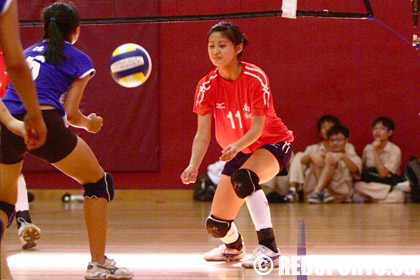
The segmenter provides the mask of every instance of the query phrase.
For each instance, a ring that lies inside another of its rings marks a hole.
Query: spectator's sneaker
[[[322,193],[321,193],[317,191],[313,191],[310,195],[308,199],[309,204],[310,203],[314,203],[318,204],[322,203],[322,199],[323,197]]]
[[[216,248],[204,254],[204,260],[209,261],[238,261],[244,258],[245,256],[245,247],[243,243],[242,244],[242,249],[240,250],[233,249],[229,248],[224,244],[223,244]]]
[[[322,202],[325,203],[329,203],[334,201],[335,200],[333,196],[332,197],[327,189],[324,189],[322,192]]]
[[[279,266],[279,262],[280,252],[278,248],[278,253],[275,252],[263,245],[259,245],[253,252],[253,256],[247,259],[243,260],[242,265],[242,267],[248,268],[252,268],[256,267],[258,268],[273,267],[277,267]]]
[[[106,257],[105,258],[105,264],[100,264],[96,262],[89,262],[85,276],[85,279],[90,280],[115,279],[126,280],[133,278],[134,274],[126,268],[120,267],[122,268],[116,267],[115,261]]]
[[[287,192],[286,190],[285,196],[288,202],[292,202],[296,201],[297,195],[296,189],[293,187],[291,187]]]
[[[266,195],[268,203],[287,203],[288,201],[288,199],[284,196],[275,191],[273,191]]]
[[[41,236],[41,232],[40,228],[35,225],[31,223],[29,223],[24,219],[20,217],[17,218],[17,219],[21,225],[18,229],[18,235],[21,241],[23,250],[24,249],[29,249],[34,247],[37,245],[37,241],[39,240]]]

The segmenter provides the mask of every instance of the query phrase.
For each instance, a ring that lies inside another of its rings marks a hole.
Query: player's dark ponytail
[[[67,59],[63,51],[65,41],[71,42],[71,37],[73,33],[79,25],[79,14],[77,9],[72,2],[56,2],[43,10],[42,17],[44,24],[44,35],[43,39],[48,39],[49,43],[47,48],[44,53],[46,61],[54,65],[62,65],[63,60]]]
[[[56,18],[52,17],[49,22],[48,31],[48,35],[49,43],[47,48],[44,54],[45,57],[47,62],[52,64],[55,65],[62,65],[62,61],[67,58],[63,52],[64,42],[63,34],[61,32],[56,22]]]

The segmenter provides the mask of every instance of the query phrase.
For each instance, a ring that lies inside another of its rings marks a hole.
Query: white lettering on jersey
[[[250,106],[246,105],[248,104],[246,102],[243,107],[243,117],[246,119],[250,119],[252,118],[252,114],[250,113],[251,109]]]
[[[245,119],[251,119],[252,118],[252,114],[248,113],[244,113],[243,115]]]
[[[225,103],[223,102],[221,103],[216,103],[216,109],[225,109],[226,107],[225,108]]]
[[[31,69],[32,79],[35,81],[37,78],[38,77],[41,65],[40,63],[41,63],[45,62],[45,58],[43,55],[39,55],[35,57],[30,57],[30,56],[26,58],[27,63],[30,69]]]
[[[31,51],[36,52],[43,52],[44,50],[44,46],[37,46]]]

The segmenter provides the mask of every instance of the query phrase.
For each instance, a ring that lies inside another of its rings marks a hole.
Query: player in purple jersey
[[[114,195],[113,179],[111,175],[103,170],[89,146],[71,130],[66,127],[63,116],[67,116],[68,123],[73,126],[83,128],[92,133],[98,132],[102,126],[102,118],[93,113],[87,116],[80,112],[79,106],[85,87],[95,71],[92,62],[88,56],[73,46],[78,39],[80,32],[79,13],[77,8],[70,2],[63,2],[59,1],[52,4],[43,10],[42,16],[44,25],[44,41],[34,45],[25,50],[25,54],[32,69],[32,76],[35,82],[42,111],[48,129],[47,140],[44,146],[28,152],[48,162],[83,185],[85,191],[84,211],[90,247],[91,258],[84,279],[131,279],[134,274],[127,269],[116,267],[115,262],[105,256],[105,252],[108,216],[108,206]],[[11,204],[16,201],[16,184],[23,162],[23,156],[27,151],[24,145],[23,138],[13,133],[3,125],[1,136],[2,145],[1,150],[1,172],[7,172],[8,178],[2,181],[2,190],[7,190],[3,198]],[[3,99],[6,106],[17,119],[23,118],[21,102],[17,99],[14,88],[9,86]],[[60,97],[66,91],[65,101],[61,104]],[[8,212],[9,222],[12,217],[13,209]],[[7,217],[3,217],[3,222],[7,222]]]

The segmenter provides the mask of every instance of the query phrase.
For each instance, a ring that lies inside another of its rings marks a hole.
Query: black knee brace
[[[8,218],[8,222],[7,227],[12,223],[15,213],[15,205],[12,205],[6,202],[2,201],[0,201],[0,210],[1,210],[6,213],[6,214]]]
[[[207,218],[206,222],[206,226],[208,233],[212,236],[217,238],[221,238],[225,237],[229,230],[230,230],[233,220],[225,220],[217,218],[216,218],[212,215],[211,215]]]
[[[253,172],[252,170],[246,169],[238,169],[232,174],[231,179],[232,184],[235,191],[238,197],[243,199],[250,195],[251,195],[256,191],[262,188],[259,184],[259,179],[258,175]]]
[[[114,186],[113,179],[110,173],[106,172],[105,172],[103,177],[98,182],[85,184],[83,186],[85,190],[84,195],[84,197],[88,197],[90,198],[95,197],[97,198],[102,197],[108,200],[108,202],[112,200],[114,196]]]

